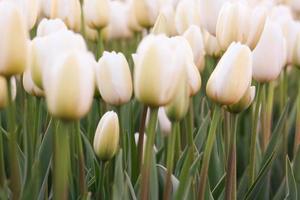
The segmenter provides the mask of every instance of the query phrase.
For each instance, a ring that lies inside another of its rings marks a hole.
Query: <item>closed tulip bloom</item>
[[[179,50],[175,45],[174,49],[170,44],[170,39],[163,35],[154,36],[150,35],[143,39],[138,48],[137,53],[134,57],[135,64],[134,73],[134,89],[136,98],[143,103],[147,105],[156,107],[163,106],[167,104],[171,101],[175,94],[176,90],[176,84],[180,76],[185,69],[182,64],[178,64],[178,58],[177,51]]]
[[[44,78],[44,87],[47,104],[49,112],[55,117],[65,120],[77,120],[85,116],[90,109],[92,102],[95,89],[94,70],[94,66],[93,56],[85,51],[78,51],[73,51],[67,52],[63,55],[58,58],[57,57],[55,62],[51,68],[47,69]]]
[[[125,57],[122,53],[111,52],[111,53],[105,51],[103,55],[100,59],[96,70],[97,84],[101,95],[105,102],[112,105],[121,105],[126,103],[130,101],[132,94],[132,83],[131,74],[129,66]]]
[[[215,35],[216,33],[216,27],[219,14],[220,11],[222,7],[225,2],[224,0],[199,0],[199,10],[201,23],[202,25],[210,34]]]
[[[167,135],[171,133],[171,128],[172,124],[167,115],[164,108],[162,107],[160,107],[158,111],[158,125],[159,123],[160,131],[161,131],[163,135]]]
[[[129,0],[128,3],[129,10],[128,13],[128,25],[129,29],[133,31],[134,32],[138,32],[142,31],[143,27],[138,23],[137,17],[135,13],[135,5],[134,0]]]
[[[169,35],[168,33],[167,20],[164,14],[160,13],[159,16],[158,16],[156,21],[151,32],[154,34],[164,34]]]
[[[84,0],[83,5],[83,7],[84,17],[87,24],[90,28],[96,29],[100,30],[101,29],[107,25],[109,21],[109,1],[107,0]]]
[[[43,69],[51,67],[56,60],[55,58],[70,50],[81,50],[86,51],[87,49],[84,40],[81,35],[73,33],[72,31],[62,30],[51,34],[44,37],[37,37],[32,41],[31,46],[31,55],[32,63],[31,70],[32,78],[34,82],[39,88],[43,89],[43,80],[42,82]]]
[[[251,81],[252,69],[252,56],[251,51],[248,46],[237,43],[232,43],[222,57],[214,70],[210,76],[206,88],[206,92],[208,96],[214,101],[222,105],[231,105],[236,103],[240,101],[244,95],[250,85]]]
[[[176,95],[171,102],[165,108],[168,118],[172,121],[179,121],[183,119],[187,113],[189,106],[190,97],[189,92],[189,87],[187,83],[186,77],[187,76],[183,74],[181,77],[181,79],[178,83],[177,89],[177,93]]]
[[[227,106],[226,109],[230,112],[234,113],[238,113],[243,111],[247,109],[251,104],[253,101],[255,97],[255,86],[250,86],[242,98],[238,103]]]
[[[37,36],[40,37],[45,36],[58,31],[63,30],[67,30],[67,27],[64,22],[60,19],[48,19],[44,18],[39,24],[37,28]]]
[[[205,51],[206,55],[212,56],[217,58],[221,56],[222,52],[222,50],[216,38],[208,32],[206,31],[203,32],[204,37],[204,41]]]
[[[8,88],[7,79],[5,77],[1,76],[0,77],[0,106],[0,110],[4,108],[8,105],[9,100],[8,95]],[[17,89],[16,86],[16,81],[14,77],[12,77],[10,78],[11,90],[12,100],[15,100],[16,96]]]
[[[299,13],[300,11],[300,2],[297,0],[289,0],[288,3],[292,9],[294,11]]]
[[[269,82],[273,80],[276,80],[279,75],[286,60],[286,43],[283,34],[279,25],[275,22],[273,22],[267,19],[263,32],[259,41],[256,47],[253,51],[253,77],[256,81],[261,82]]]
[[[199,27],[192,25],[186,31],[183,36],[184,36],[189,43],[192,49],[193,53],[194,62],[199,70],[202,71],[203,71],[205,63],[205,57],[204,42],[203,38],[202,33]]]
[[[166,5],[164,6],[160,9],[160,13],[164,15],[166,17],[167,27],[167,35],[172,36],[176,35],[177,33],[176,27],[175,24],[175,11],[174,7],[173,7],[170,5]]]
[[[93,144],[94,150],[99,159],[103,161],[107,161],[111,159],[116,153],[118,149],[119,145],[119,121],[118,116],[115,112],[111,111],[109,111],[104,114],[100,120],[99,124],[98,124],[94,138],[94,140]]]
[[[118,1],[113,1],[111,2],[110,3],[110,7],[109,24],[103,29],[102,33],[105,40],[120,39],[124,39],[132,37],[132,32],[129,28],[128,23],[129,25],[129,8],[127,3]]]
[[[249,25],[250,19],[250,9],[246,4],[239,2],[235,3],[231,3],[229,2],[225,4],[224,5],[221,10],[218,18],[216,30],[216,36],[220,45],[222,49],[222,50],[226,50],[229,45],[233,42],[237,42],[246,43],[248,38],[248,36],[250,29]]]
[[[296,37],[294,50],[293,52],[293,56],[292,65],[293,63],[296,67],[300,68],[300,32],[298,32]]]
[[[26,67],[28,56],[28,35],[25,21],[21,12],[16,5],[11,2],[7,1],[2,1],[4,2],[0,2],[0,24],[2,25],[0,41],[0,75],[5,76],[10,76],[23,73]]]
[[[194,0],[184,0],[180,1],[176,9],[175,18],[175,23],[176,29],[179,34],[183,34],[191,25],[200,25],[200,18],[198,14],[199,14],[196,4],[196,1]]]
[[[159,13],[159,4],[157,0],[133,0],[134,2],[134,11],[138,22],[142,27],[147,28],[153,26]]]
[[[63,20],[67,26],[69,28],[75,31],[79,32],[81,27],[81,8],[80,1],[78,0],[40,0],[41,2],[41,8],[45,16],[52,19],[59,18]]]

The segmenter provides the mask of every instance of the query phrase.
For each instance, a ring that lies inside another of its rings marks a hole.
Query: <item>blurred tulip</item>
[[[298,0],[289,0],[288,2],[289,6],[293,9],[292,10],[299,13],[300,11],[300,1]]]
[[[103,28],[108,25],[109,19],[109,12],[110,14],[109,5],[109,1],[107,0],[84,0],[83,5],[84,18],[87,24],[90,28],[99,30]]]
[[[85,26],[85,35],[86,39],[87,39],[93,42],[97,42],[99,38],[99,34],[97,30],[93,29],[86,25]]]
[[[216,33],[216,27],[219,14],[220,10],[221,10],[222,6],[225,2],[225,0],[199,0],[199,10],[201,23],[202,25],[210,34],[215,35]]]
[[[248,38],[248,34],[250,31],[250,9],[246,4],[239,2],[235,3],[231,3],[229,2],[224,4],[220,12],[217,23],[216,32],[216,36],[220,45],[222,49],[222,50],[226,50],[229,45],[233,42],[237,42],[246,43]]]
[[[183,35],[186,38],[190,45],[192,49],[193,53],[194,62],[199,70],[199,71],[203,71],[205,63],[205,57],[204,42],[203,38],[202,33],[199,27],[192,25],[187,29]]]
[[[29,94],[33,96],[42,96],[40,97],[44,96],[44,91],[42,90],[34,84],[33,79],[32,81],[31,73],[30,69],[27,69],[23,74],[23,86],[25,91]]]
[[[85,42],[81,35],[73,33],[72,31],[62,30],[43,37],[37,37],[32,41],[31,46],[31,57],[32,61],[31,72],[32,78],[34,82],[38,87],[42,89],[43,87],[42,77],[43,73],[43,69],[47,68],[51,68],[56,59],[54,58],[58,57],[64,53],[71,50],[81,50],[86,51],[87,49]]]
[[[131,30],[129,28],[129,9],[128,5],[124,2],[117,1],[113,1],[111,2],[110,3],[110,10],[109,23],[103,30],[103,36],[105,40],[130,38],[133,34]]]
[[[23,73],[25,70],[28,59],[28,35],[26,26],[25,21],[21,12],[16,5],[9,1],[0,2],[0,24],[2,25],[0,41],[0,75],[9,77],[10,76]]]
[[[238,43],[232,43],[222,57],[214,70],[210,76],[206,87],[206,91],[208,96],[214,101],[222,105],[231,105],[236,103],[240,101],[246,92],[249,87],[251,83],[252,67],[252,57],[251,50],[245,45]]]
[[[293,20],[293,16],[291,11],[289,7],[284,5],[279,5],[272,7],[272,8],[269,13],[268,17],[273,21],[275,21],[279,23],[280,24],[284,23],[288,20]]]
[[[105,102],[112,105],[121,105],[126,103],[130,101],[132,94],[132,83],[131,74],[129,66],[125,57],[122,53],[108,52],[104,52],[103,56],[100,58],[99,63],[96,70],[97,84],[101,95]]]
[[[178,3],[178,4],[175,15],[175,23],[176,29],[179,34],[183,34],[191,25],[200,25],[200,21],[199,12],[196,5],[196,1],[194,0],[183,0]]]
[[[45,16],[52,19],[59,18],[63,20],[67,26],[69,28],[77,32],[81,31],[81,8],[80,1],[78,0],[40,0],[41,10]]]
[[[159,13],[159,5],[158,0],[133,0],[134,6],[134,11],[138,22],[142,27],[147,28],[153,26]]]
[[[0,110],[6,107],[7,106],[9,101],[8,96],[8,90],[7,79],[5,77],[1,76],[0,77],[0,106]],[[11,90],[12,99],[13,101],[16,97],[17,88],[16,87],[16,81],[14,77],[12,77],[10,78]]]
[[[212,56],[217,58],[221,56],[222,52],[221,47],[220,47],[218,42],[216,38],[217,37],[215,37],[208,32],[206,31],[204,31],[204,39],[205,51],[206,55]]]
[[[134,73],[134,89],[136,98],[143,103],[147,105],[156,107],[163,106],[169,103],[175,95],[177,82],[180,76],[185,69],[182,64],[178,62],[179,56],[176,52],[180,49],[177,47],[172,47],[170,39],[163,35],[155,36],[152,35],[145,37],[138,47],[137,53],[134,57],[135,64]]]
[[[171,122],[168,117],[166,113],[164,108],[162,107],[160,107],[158,111],[158,123],[160,128],[160,132],[161,131],[163,135],[167,135],[171,133],[171,126],[172,126]]]
[[[69,51],[57,58],[53,65],[46,70],[46,74],[43,78],[43,82],[48,109],[51,114],[55,117],[65,120],[77,120],[85,116],[90,109],[92,102],[95,89],[94,70],[94,59],[92,55],[84,51],[80,51]]]
[[[300,32],[298,32],[296,37],[294,50],[293,52],[293,56],[292,65],[293,63],[296,67],[300,68]]]
[[[275,22],[273,22],[267,19],[264,28],[263,32],[259,41],[256,47],[253,51],[253,77],[256,81],[261,82],[269,82],[276,79],[279,75],[283,67],[286,62],[286,43],[283,34],[279,25]]]
[[[167,20],[165,16],[163,15],[165,14],[160,13],[159,16],[158,16],[156,21],[151,32],[154,34],[164,34],[169,35],[168,33]]]
[[[93,144],[94,150],[99,159],[103,161],[107,161],[111,159],[116,153],[119,147],[119,121],[118,116],[115,112],[111,111],[109,111],[104,114],[100,120],[99,124],[98,124],[94,138],[94,140]]]
[[[226,108],[229,112],[236,113],[242,112],[242,111],[247,109],[251,104],[253,101],[255,97],[255,86],[252,86],[248,88],[246,92],[242,98],[238,103],[227,106]]]
[[[49,19],[44,18],[39,24],[37,28],[37,36],[40,37],[45,36],[58,31],[63,30],[67,30],[67,27],[61,19]]]

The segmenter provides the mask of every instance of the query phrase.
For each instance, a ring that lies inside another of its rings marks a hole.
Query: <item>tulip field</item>
[[[0,0],[0,200],[195,200],[300,200],[300,0]]]

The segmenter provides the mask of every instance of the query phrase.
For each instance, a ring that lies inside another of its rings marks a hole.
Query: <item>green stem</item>
[[[144,139],[145,129],[145,125],[147,113],[148,107],[144,105],[142,111],[141,117],[139,130],[138,147],[138,162],[139,160],[138,168],[139,170],[137,171],[140,171],[141,165],[142,167],[143,153]]]
[[[2,134],[3,134],[1,130],[0,133],[0,189],[2,190],[4,189],[6,177],[5,172],[4,154],[3,138]],[[1,111],[0,114],[0,127],[2,127],[1,115]]]
[[[170,199],[171,185],[171,177],[173,172],[174,158],[174,154],[176,138],[176,133],[178,129],[179,122],[174,122],[172,125],[172,132],[169,137],[168,140],[167,160],[167,166],[166,183],[165,185],[163,198],[164,200],[168,200]]]
[[[76,123],[75,121],[76,138],[77,142],[76,142],[78,146],[78,157],[79,175],[79,184],[80,188],[81,199],[87,199],[87,188],[85,178],[84,165],[85,167],[84,160],[84,152],[83,152],[81,136],[80,129],[80,121],[77,121]]]
[[[70,166],[70,154],[69,137],[70,125],[68,122],[60,121],[58,128],[55,132],[54,135],[54,159],[53,163],[54,179],[54,191],[53,189],[54,200],[64,200],[68,199],[68,195],[69,175],[68,177]]]
[[[149,180],[151,175],[150,172],[152,160],[153,148],[155,140],[155,132],[156,124],[157,120],[158,108],[150,108],[150,118],[147,131],[147,137],[146,144],[145,153],[143,161],[141,183],[141,200],[147,200],[149,197]]]
[[[100,184],[100,188],[98,188],[98,192],[100,195],[99,194],[100,199],[104,199],[103,200],[105,199],[105,188],[104,179],[105,181],[106,168],[107,162],[105,161],[101,161],[101,169]]]
[[[187,119],[188,122],[187,127],[187,143],[189,146],[189,147],[193,146],[194,143],[193,138],[194,121],[193,105],[193,101],[191,97],[190,101],[189,112],[188,110]]]
[[[300,81],[298,81],[298,93],[296,101],[297,101],[297,106],[296,123],[296,130],[294,142],[294,155],[296,155],[297,150],[298,152],[298,147],[300,143]]]
[[[252,126],[251,135],[250,151],[249,170],[249,187],[253,184],[255,177],[255,164],[256,158],[256,141],[258,132],[257,127],[258,129],[258,123],[260,106],[261,102],[263,85],[258,84],[257,100],[255,105],[254,112],[254,118]]]
[[[272,82],[267,85],[267,94],[266,99],[267,97],[265,112],[265,117],[264,124],[265,122],[265,127],[263,130],[263,137],[262,148],[264,152],[269,142],[271,134],[272,120],[273,105],[274,95],[274,83],[272,83]]]
[[[234,114],[231,115],[233,123],[232,124],[230,142],[230,147],[229,156],[227,160],[228,161],[227,166],[226,180],[225,197],[226,200],[235,200],[236,198],[236,179],[237,181],[236,172],[237,168],[236,167],[236,136],[237,132],[238,116]]]
[[[19,199],[21,194],[21,184],[20,171],[18,157],[17,148],[18,150],[17,140],[15,112],[15,105],[12,99],[12,94],[11,92],[12,90],[10,82],[10,78],[7,79],[8,91],[8,114],[7,112],[8,119],[9,139],[9,159],[11,172],[10,174],[11,182],[10,187],[12,192],[13,198],[11,199],[15,200]]]
[[[103,40],[101,32],[101,30],[98,30],[98,39],[96,53],[96,59],[98,60],[102,55],[104,50],[103,45]]]
[[[221,114],[221,109],[219,106],[215,106],[213,115],[209,131],[205,147],[204,152],[201,170],[200,175],[200,179],[201,183],[199,187],[199,200],[204,200],[205,192],[206,191],[207,179],[209,163],[212,150],[215,140],[216,136],[216,132],[217,126],[219,122]]]

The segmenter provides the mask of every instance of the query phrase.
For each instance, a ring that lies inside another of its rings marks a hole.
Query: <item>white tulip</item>
[[[210,76],[206,87],[206,91],[208,96],[214,101],[222,105],[231,105],[236,103],[240,101],[246,92],[249,87],[251,83],[252,69],[252,55],[251,51],[248,46],[237,43],[232,43],[222,57],[214,70]]]
[[[216,38],[208,32],[206,31],[203,32],[204,36],[204,40],[205,50],[206,55],[212,56],[218,58],[220,55],[221,57],[222,52],[221,48]]]
[[[58,31],[63,30],[67,30],[67,27],[64,22],[60,19],[48,19],[44,18],[39,24],[37,28],[37,36],[40,37],[45,36]]]
[[[7,79],[5,77],[1,76],[0,77],[0,106],[0,110],[6,107],[7,106],[9,101],[8,96],[8,88]],[[10,81],[11,86],[11,90],[12,100],[15,100],[16,96],[17,89],[16,86],[16,81],[14,77],[11,77],[9,83]]]
[[[23,74],[23,86],[25,91],[29,94],[34,96],[38,96],[40,97],[44,96],[44,91],[40,89],[40,88],[36,86],[32,79],[31,74],[31,73],[30,69],[27,69]]]
[[[276,22],[272,22],[271,20],[267,19],[263,32],[259,41],[256,47],[253,51],[253,78],[260,82],[268,82],[277,79],[286,61],[286,42],[283,34],[280,27]]]
[[[28,61],[28,35],[25,21],[24,17],[21,13],[20,9],[13,3],[9,1],[0,2],[0,23],[2,27],[1,31],[0,44],[0,75],[7,76],[11,76],[16,74],[20,74],[24,72]]]
[[[122,53],[108,52],[104,52],[102,57],[101,57],[97,66],[96,71],[97,84],[101,95],[105,102],[112,105],[119,105],[124,104],[130,101],[132,94],[132,83],[131,74],[129,66],[125,57]]]
[[[133,0],[134,4],[134,9],[137,20],[139,24],[143,27],[148,28],[154,25],[154,24],[159,13],[159,5],[158,0]]]
[[[95,89],[94,70],[94,59],[92,55],[84,51],[75,51],[69,51],[57,58],[53,65],[46,70],[46,74],[43,78],[44,88],[46,99],[47,104],[49,112],[55,117],[66,120],[77,120],[85,116],[88,112],[92,104]]]
[[[111,159],[116,153],[118,149],[119,145],[119,139],[120,135],[119,130],[119,121],[118,116],[115,112],[111,111],[109,111],[104,114],[100,120],[99,124],[98,124],[94,138],[93,144],[94,150],[96,154],[102,161],[106,161]]]
[[[84,0],[83,5],[83,7],[84,17],[87,24],[90,28],[96,29],[100,30],[101,29],[107,25],[109,21],[109,12],[110,14],[109,5],[109,1],[107,0]]]

